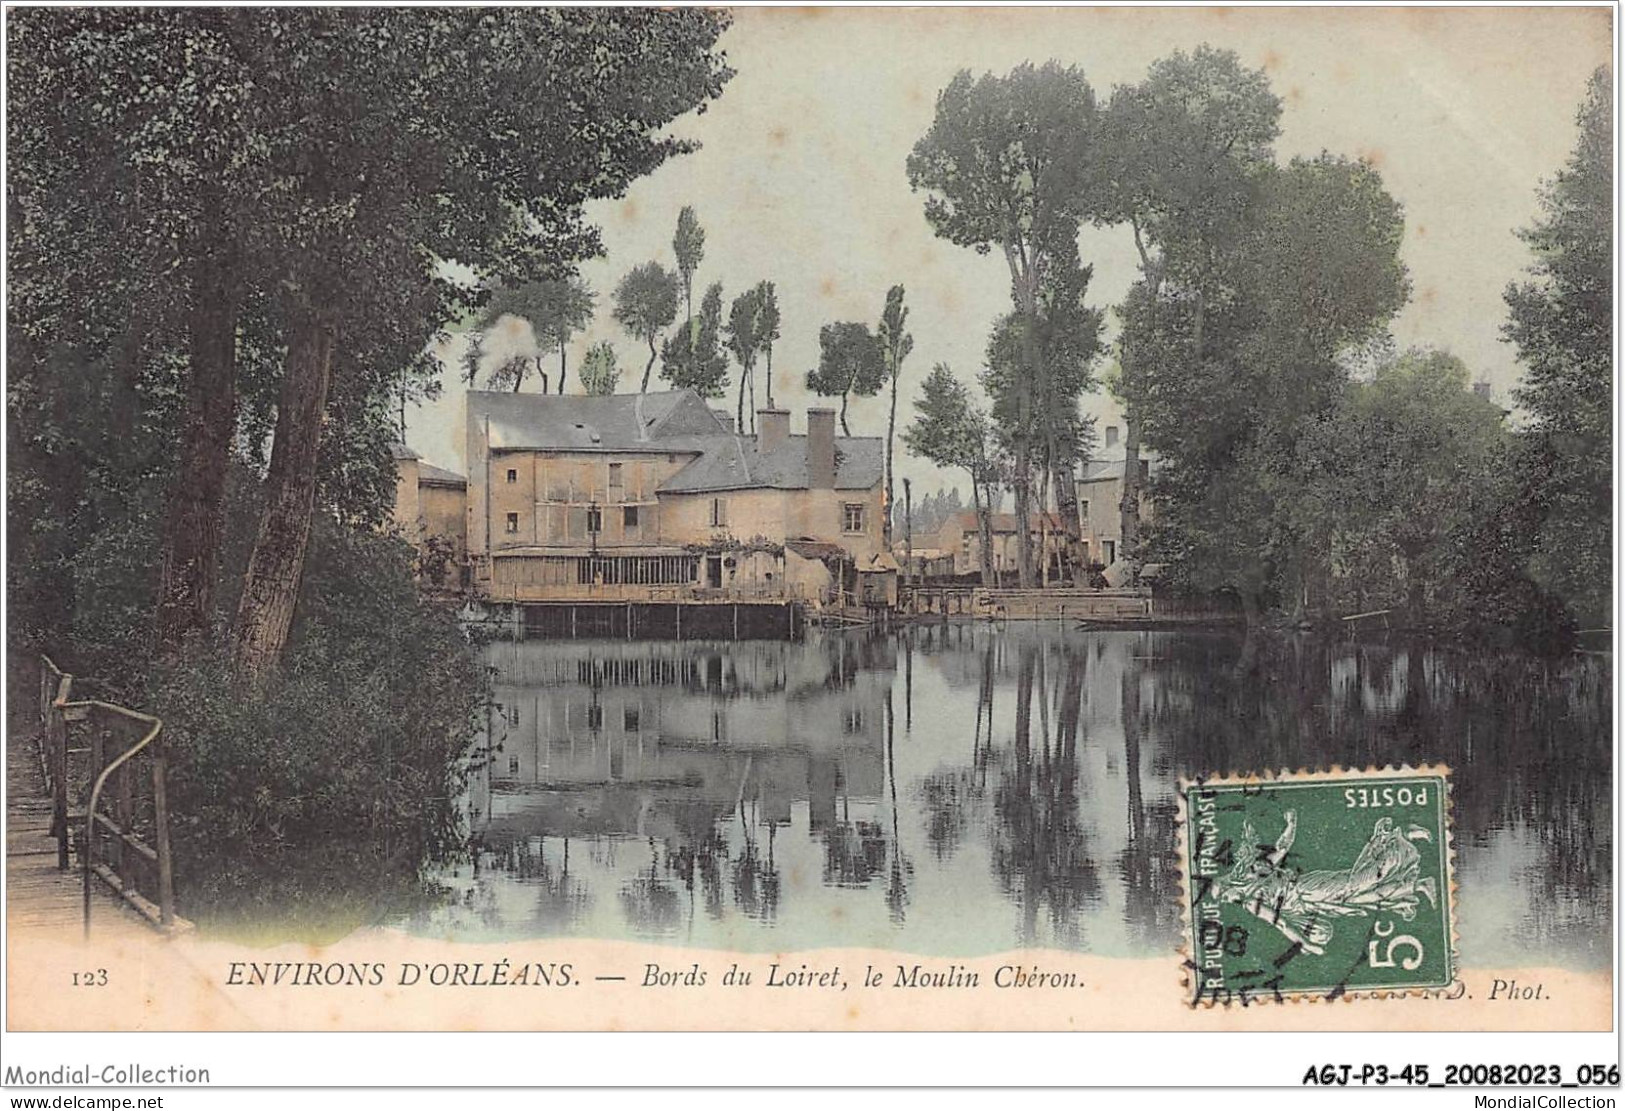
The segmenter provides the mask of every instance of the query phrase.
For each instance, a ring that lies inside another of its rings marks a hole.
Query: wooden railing
[[[190,926],[176,914],[167,797],[167,764],[160,719],[99,700],[72,700],[73,676],[63,673],[48,657],[42,657],[40,702],[42,732],[53,805],[53,833],[58,841],[58,867],[68,869],[70,850],[77,849],[83,876],[83,925],[87,937],[91,926],[93,880],[98,878],[166,933]]]

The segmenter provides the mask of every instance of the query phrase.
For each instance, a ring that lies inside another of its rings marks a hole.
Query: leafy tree
[[[630,335],[648,345],[649,355],[640,386],[640,392],[646,393],[655,361],[660,353],[655,343],[674,320],[677,312],[678,277],[653,260],[635,268],[622,278],[615,291],[613,316]]]
[[[886,372],[884,351],[866,324],[855,322],[839,322],[825,325],[820,330],[820,359],[818,367],[807,373],[806,385],[811,392],[824,397],[841,397],[840,418],[843,436],[851,436],[847,421],[848,397],[854,393],[861,397],[874,397],[885,382]]]
[[[1498,407],[1469,388],[1467,368],[1445,352],[1411,351],[1379,367],[1370,381],[1351,384],[1333,410],[1308,422],[1297,446],[1293,476],[1298,495],[1286,504],[1303,542],[1329,554],[1325,580],[1306,584],[1331,604],[1355,605],[1361,611],[1390,606],[1405,609],[1414,628],[1430,624],[1430,611],[1464,611],[1456,596],[1462,570],[1455,538],[1475,529],[1500,498],[1498,473],[1508,461],[1511,438]]]
[[[8,378],[12,392],[51,394],[58,356],[67,351],[127,402],[102,433],[128,434],[142,414],[144,373],[158,359],[183,410],[166,439],[179,447],[173,464],[150,477],[169,489],[164,512],[170,524],[154,537],[161,565],[155,619],[158,644],[166,649],[211,624],[229,451],[237,405],[237,326],[247,292],[240,276],[245,198],[234,185],[245,175],[231,166],[231,136],[244,128],[253,86],[236,57],[248,13],[38,9],[8,20],[9,170]],[[85,502],[69,487],[42,519],[87,521],[83,514],[62,512]],[[14,430],[28,437],[32,417],[13,404]],[[164,77],[185,72],[185,82]]]
[[[757,284],[756,291],[758,310],[757,330],[760,338],[760,345],[765,359],[766,399],[768,408],[774,408],[772,365],[773,344],[780,338],[780,313],[777,301],[775,283],[765,280]]]
[[[1161,561],[1177,563],[1195,586],[1235,589],[1252,619],[1268,596],[1284,597],[1301,610],[1304,585],[1323,574],[1324,555],[1302,541],[1293,528],[1291,461],[1308,422],[1322,417],[1338,403],[1348,380],[1345,354],[1373,340],[1408,296],[1408,282],[1398,255],[1403,226],[1401,211],[1368,164],[1325,155],[1260,170],[1251,226],[1237,241],[1214,242],[1212,277],[1202,293],[1166,281],[1154,307],[1141,286],[1124,305],[1125,331],[1134,328],[1144,437],[1164,458],[1154,543]],[[1156,312],[1156,328],[1145,327],[1144,314]]]
[[[1613,315],[1613,264],[1611,254],[1613,211],[1613,106],[1610,74],[1601,68],[1592,77],[1578,115],[1579,135],[1569,161],[1542,190],[1540,219],[1519,234],[1537,255],[1529,281],[1509,286],[1505,294],[1510,316],[1502,332],[1516,347],[1525,369],[1516,398],[1529,415],[1530,461],[1535,465],[1531,493],[1541,512],[1533,560],[1537,577],[1557,590],[1587,622],[1606,623],[1611,605]]]
[[[264,257],[288,268],[279,292],[288,350],[268,481],[272,489],[245,580],[236,625],[237,658],[248,675],[262,675],[274,664],[289,634],[308,535],[321,424],[340,328],[358,319],[416,321],[424,338],[451,314],[435,262],[436,255],[500,273],[505,280],[558,276],[561,264],[597,248],[580,211],[587,200],[618,195],[628,182],[684,149],[679,141],[656,137],[653,129],[716,94],[722,74],[709,49],[720,28],[714,19],[688,24],[650,13],[436,12],[289,10],[286,40],[299,45],[257,81],[293,127],[275,133],[287,146],[269,161],[296,176],[286,211],[266,211]],[[486,80],[471,80],[454,59],[471,32],[484,38]],[[570,97],[514,98],[512,84],[543,81],[572,90]],[[505,135],[503,158],[470,149],[492,132]],[[580,47],[581,37],[616,44],[609,63]],[[449,219],[443,199],[447,192],[471,202]],[[607,110],[635,97],[641,109],[628,117]],[[424,67],[440,51],[450,63]],[[599,153],[583,164],[580,149]]]
[[[1033,463],[1040,465],[1039,506],[1044,507],[1052,487],[1064,531],[1062,576],[1076,582],[1082,569],[1082,524],[1076,497],[1075,460],[1088,449],[1093,427],[1082,420],[1078,399],[1094,384],[1092,365],[1100,349],[1101,314],[1085,303],[1090,272],[1078,260],[1076,251],[1062,248],[1041,285],[1038,316],[1031,322],[1019,313],[1008,314],[997,321],[987,349],[982,382],[993,402],[991,416],[1005,438],[1012,441],[1020,425],[1030,445]],[[1023,384],[1032,381],[1026,370],[1035,355],[1047,372],[1026,389],[1031,400],[1024,425],[1020,413],[1019,400]],[[1040,534],[1048,533],[1048,518],[1040,518]],[[1029,342],[1029,328],[1037,335]]]
[[[693,319],[692,287],[693,278],[704,256],[705,231],[698,221],[693,207],[685,204],[680,211],[672,245],[684,291],[686,314],[687,318]]]
[[[243,673],[263,677],[287,641],[315,507],[333,456],[323,436],[354,429],[354,452],[379,455],[399,380],[442,324],[463,312],[467,296],[443,278],[442,260],[462,262],[482,278],[511,283],[561,276],[572,261],[598,251],[598,235],[581,216],[586,201],[608,196],[693,144],[662,135],[664,124],[716,96],[731,73],[712,49],[727,17],[708,12],[370,9],[179,9],[101,13],[63,9],[37,12],[14,60],[30,122],[13,134],[35,171],[14,193],[31,214],[21,254],[41,260],[29,298],[29,327],[48,325],[45,297],[67,292],[55,313],[90,320],[109,299],[124,300],[107,277],[171,291],[119,327],[132,351],[160,337],[169,350],[190,352],[176,386],[195,415],[183,437],[165,536],[159,632],[167,644],[191,628],[218,545],[218,490],[236,430],[238,386],[253,387],[252,414],[276,412],[262,522],[237,609],[236,654]],[[238,381],[245,350],[275,358],[276,372]],[[512,90],[543,83],[569,96],[515,97]],[[77,220],[81,242],[70,254],[58,251]]]
[[[1080,221],[1094,203],[1088,163],[1095,145],[1096,107],[1093,92],[1080,71],[1051,62],[1040,68],[1022,64],[1004,78],[988,74],[977,80],[962,70],[938,96],[934,121],[908,157],[907,170],[912,188],[930,191],[924,213],[937,235],[985,255],[997,246],[1007,261],[1015,309],[1025,321],[1022,337],[1027,373],[1012,381],[1013,423],[1009,430],[1017,520],[1031,520],[1033,394],[1050,372],[1042,364],[1038,345],[1041,290],[1057,257],[1075,256]],[[1020,585],[1034,586],[1034,561],[1028,529],[1016,529]]]
[[[1136,312],[1126,320],[1118,345],[1120,373],[1114,385],[1125,415],[1123,496],[1120,501],[1121,550],[1134,579],[1139,563],[1141,409],[1146,353],[1164,338],[1144,334],[1159,329],[1158,306],[1165,283],[1204,302],[1219,276],[1219,263],[1246,232],[1249,210],[1256,201],[1257,169],[1270,163],[1281,108],[1262,71],[1244,69],[1234,54],[1203,45],[1190,54],[1179,51],[1155,62],[1142,83],[1116,89],[1101,119],[1101,176],[1097,224],[1129,224],[1141,267],[1134,297]],[[1198,344],[1200,328],[1188,340]]]
[[[481,338],[505,315],[529,322],[539,349],[556,346],[559,354],[558,394],[563,394],[567,369],[567,346],[571,338],[591,322],[595,299],[593,291],[577,277],[525,283],[519,286],[497,288],[470,329]],[[531,359],[522,357],[509,361],[502,369],[504,378],[511,377],[514,392],[518,392]],[[538,355],[534,360],[542,382],[542,391],[547,393],[547,378]]]
[[[761,285],[741,294],[731,303],[728,322],[726,326],[726,347],[741,368],[737,405],[736,425],[742,432],[745,427],[745,396],[748,381],[751,396],[750,431],[755,434],[754,375],[755,362],[764,345],[765,336],[761,333],[765,322],[761,297]]]
[[[707,290],[702,300],[699,316],[691,320],[687,328],[668,338],[663,346],[661,376],[678,389],[691,389],[704,398],[718,398],[724,395],[728,376],[728,362],[721,343],[722,315],[722,288],[720,283],[713,283]]]
[[[609,342],[605,341],[594,345],[589,349],[583,359],[579,376],[585,393],[590,396],[609,396],[614,394],[620,377],[620,371],[615,350]]]
[[[994,584],[991,513],[996,511],[999,469],[989,417],[974,405],[967,387],[954,376],[947,364],[937,363],[922,384],[920,396],[915,403],[916,417],[902,435],[908,451],[941,467],[964,469],[969,474],[979,531],[982,583]],[[957,510],[957,489],[953,508]],[[942,514],[935,519],[940,527]]]
[[[887,506],[894,506],[893,446],[895,435],[898,382],[903,362],[914,347],[912,336],[905,329],[908,311],[904,304],[904,286],[896,285],[889,290],[876,337],[882,351],[886,376],[891,382],[885,465]],[[891,517],[889,513],[886,518],[885,541],[889,547],[891,535]]]

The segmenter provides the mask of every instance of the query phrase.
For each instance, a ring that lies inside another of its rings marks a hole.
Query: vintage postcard
[[[7,628],[5,1028],[9,1031],[1609,1031],[1614,1020],[1612,8],[17,7],[7,7]]]

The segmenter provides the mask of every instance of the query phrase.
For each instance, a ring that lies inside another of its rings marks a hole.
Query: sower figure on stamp
[[[1243,822],[1244,845],[1260,847],[1254,856],[1238,860],[1228,875],[1214,882],[1214,895],[1222,901],[1237,903],[1310,953],[1321,956],[1333,935],[1331,919],[1390,912],[1409,922],[1416,916],[1419,894],[1436,906],[1438,894],[1435,877],[1419,877],[1421,856],[1411,841],[1432,841],[1431,832],[1413,824],[1401,832],[1390,817],[1378,818],[1370,838],[1349,869],[1298,871],[1282,865],[1297,832],[1296,811],[1285,812],[1286,827],[1271,849],[1262,849],[1250,819]]]

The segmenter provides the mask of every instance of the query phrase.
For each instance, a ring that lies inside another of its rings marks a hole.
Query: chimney
[[[1118,442],[1119,428],[1115,425],[1109,425],[1105,427],[1105,445],[1108,449],[1114,447]]]
[[[835,431],[835,411],[830,408],[813,408],[808,410],[807,421],[807,465],[808,485],[809,489],[830,489],[834,487],[835,471],[834,451]]]
[[[759,452],[771,452],[784,445],[789,439],[789,427],[790,415],[787,409],[760,409],[757,415],[758,440],[757,447]]]
[[[731,433],[735,431],[733,417],[723,410],[712,408],[711,411],[713,415],[722,426],[724,430]]]

